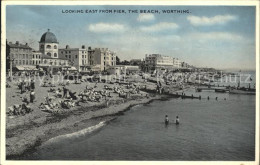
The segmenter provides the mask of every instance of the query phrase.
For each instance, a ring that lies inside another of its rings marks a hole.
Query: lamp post
[[[12,73],[12,70],[14,58],[13,57],[12,58],[10,54],[10,79],[11,83],[13,79]]]

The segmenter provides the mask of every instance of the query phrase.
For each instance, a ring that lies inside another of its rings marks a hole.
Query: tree
[[[120,65],[120,59],[117,55],[116,58],[116,65]]]

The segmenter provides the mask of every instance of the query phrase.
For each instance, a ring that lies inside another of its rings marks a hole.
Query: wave
[[[77,139],[79,138],[87,135],[98,129],[99,129],[104,126],[105,126],[106,121],[105,123],[105,121],[101,121],[99,124],[89,127],[85,129],[83,129],[79,131],[68,134],[57,136],[48,140],[42,144],[42,146],[49,145],[55,143],[57,144],[57,141],[60,145],[63,141],[64,142],[68,143],[68,141]]]

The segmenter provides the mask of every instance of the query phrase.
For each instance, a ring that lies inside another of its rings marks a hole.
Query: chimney
[[[19,45],[19,41],[16,41],[16,45]]]
[[[91,50],[91,47],[88,47],[88,50]]]
[[[66,45],[66,49],[69,49],[69,45]]]
[[[82,49],[85,49],[85,45],[82,45]]]

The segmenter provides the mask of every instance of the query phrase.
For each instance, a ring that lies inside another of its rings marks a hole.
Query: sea
[[[72,135],[61,138],[52,139],[44,143],[36,149],[36,151],[22,158],[28,160],[120,160],[177,161],[255,161],[255,103],[256,99],[254,95],[247,95],[223,93],[217,93],[209,91],[201,92],[195,92],[195,88],[185,91],[186,95],[192,94],[195,96],[201,95],[202,99],[191,99],[171,98],[164,100],[156,100],[148,104],[134,106],[127,112],[106,124],[101,123],[97,128],[82,132],[77,132]],[[169,115],[170,124],[165,126],[164,121],[165,115]],[[179,115],[180,121],[179,125],[174,124],[175,117]],[[210,99],[206,99],[209,95]]]

